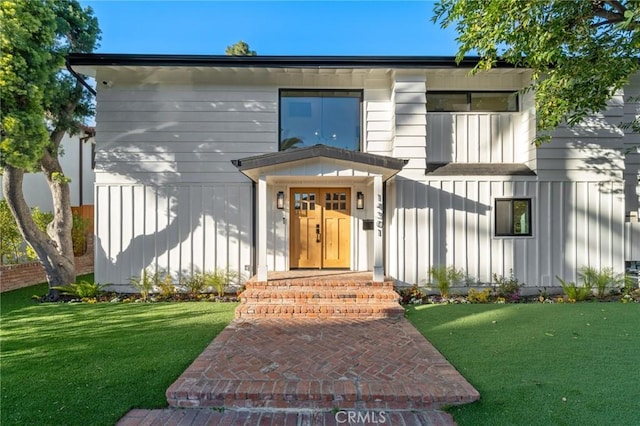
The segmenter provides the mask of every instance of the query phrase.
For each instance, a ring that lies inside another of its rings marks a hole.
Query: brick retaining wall
[[[8,291],[26,287],[46,281],[46,276],[43,268],[39,262],[30,262],[26,263],[0,266],[0,292]],[[88,238],[87,243],[87,249],[86,254],[75,258],[76,274],[80,275],[92,273],[94,272],[93,238]]]

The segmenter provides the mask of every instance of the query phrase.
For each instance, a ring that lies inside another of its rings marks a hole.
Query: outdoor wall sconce
[[[284,209],[284,192],[281,191],[277,193],[277,209]]]
[[[364,209],[364,196],[363,192],[357,192],[356,201],[356,208],[359,209]]]

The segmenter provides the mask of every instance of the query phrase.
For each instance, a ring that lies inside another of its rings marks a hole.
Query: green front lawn
[[[408,318],[468,380],[482,394],[479,403],[449,409],[459,425],[640,425],[640,304],[594,303],[573,304],[441,305],[426,305],[408,308]]]
[[[0,294],[0,364],[1,406],[0,425],[112,425],[131,408],[153,408],[166,406],[165,391],[169,386],[233,318],[234,303],[198,302],[188,303],[38,304],[31,301],[31,296],[46,294],[46,284]]]

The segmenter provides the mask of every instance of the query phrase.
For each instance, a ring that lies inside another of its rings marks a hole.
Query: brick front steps
[[[371,282],[370,274],[353,273],[346,274],[290,278],[282,278],[271,279],[267,282],[248,281],[240,298],[241,303],[236,310],[236,318],[248,319],[263,318],[290,318],[294,317],[323,318],[341,317],[346,318],[401,318],[404,314],[404,310],[398,303],[399,295],[393,290],[393,282],[388,280],[382,283]]]

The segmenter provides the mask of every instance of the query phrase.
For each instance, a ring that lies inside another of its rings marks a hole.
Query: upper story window
[[[280,151],[292,148],[301,148],[321,144],[359,152],[361,144],[361,117],[362,91],[344,90],[280,90]]]
[[[517,92],[443,92],[435,91],[433,92],[427,92],[427,111],[432,112],[518,112],[518,96]]]

